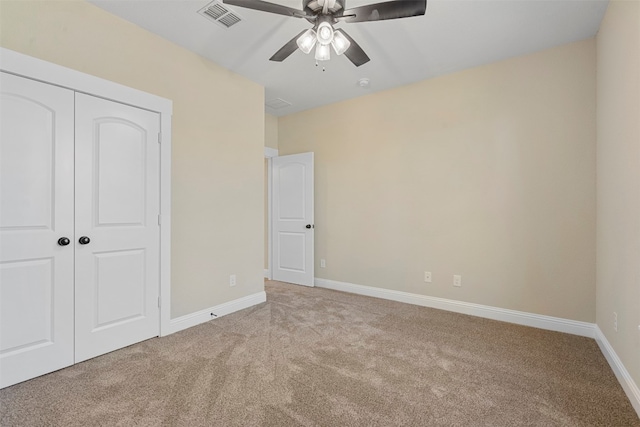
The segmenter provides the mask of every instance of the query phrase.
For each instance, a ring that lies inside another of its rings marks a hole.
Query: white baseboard
[[[264,269],[264,278],[270,279],[270,270],[268,269]]]
[[[315,285],[319,287],[374,297],[416,305],[476,316],[501,321],[548,330],[567,333],[591,338],[595,338],[595,325],[591,323],[572,320],[500,308],[465,302],[409,293],[405,292],[341,282],[326,279],[316,278]]]
[[[176,318],[171,320],[168,335],[197,325],[249,307],[262,303],[266,301],[266,293],[264,291],[253,294],[234,300],[203,310]],[[211,313],[217,315],[212,317]]]
[[[627,370],[611,345],[605,336],[597,325],[595,325],[595,338],[597,343],[612,369],[639,417],[640,417],[640,389]]]

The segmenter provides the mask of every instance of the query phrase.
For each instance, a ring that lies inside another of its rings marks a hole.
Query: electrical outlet
[[[431,283],[432,281],[432,276],[431,272],[424,271],[424,282]]]
[[[457,287],[461,287],[461,276],[459,275],[454,275],[453,278],[453,286]]]
[[[617,312],[613,312],[613,325],[614,331],[618,332],[618,319]]]
[[[320,262],[320,267],[322,268],[326,268],[326,261],[325,259],[321,259]]]
[[[231,276],[230,274],[229,285],[232,286],[236,286],[236,276],[237,275],[233,274]]]

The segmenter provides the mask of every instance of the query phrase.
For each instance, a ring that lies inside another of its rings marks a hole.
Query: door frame
[[[268,229],[266,247],[267,245],[267,268],[265,271],[264,277],[271,280],[272,276],[272,226],[271,222],[272,206],[272,158],[279,156],[279,151],[280,150],[268,147],[264,147],[264,156],[267,161],[267,213],[266,211],[267,219],[267,225]]]
[[[171,128],[173,101],[113,82],[39,59],[8,49],[0,47],[0,70],[7,73],[61,87],[112,101],[155,112],[160,114],[160,209],[160,302],[160,337],[172,333],[170,326],[171,314]]]

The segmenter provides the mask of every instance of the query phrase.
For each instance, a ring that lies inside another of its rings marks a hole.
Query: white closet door
[[[74,93],[68,90],[0,72],[0,379],[1,388],[71,365],[74,361],[73,284],[74,230],[73,196]],[[71,243],[64,246],[65,240],[57,241],[66,237]]]
[[[76,94],[76,137],[75,141],[76,179],[76,280],[75,299],[76,363],[159,335],[159,223],[159,114],[82,94]]]
[[[275,280],[308,286],[314,286],[314,153],[303,153],[294,155],[276,157],[272,158],[272,182],[273,202],[272,206],[273,260],[272,278]]]

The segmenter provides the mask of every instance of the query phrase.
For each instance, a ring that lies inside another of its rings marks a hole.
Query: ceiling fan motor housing
[[[315,13],[322,9],[325,1],[330,1],[328,0],[303,0],[303,11],[308,12]],[[345,0],[335,0],[334,2],[330,2],[329,6],[329,12],[334,13],[344,9],[344,4]],[[334,3],[332,7],[331,3]]]

